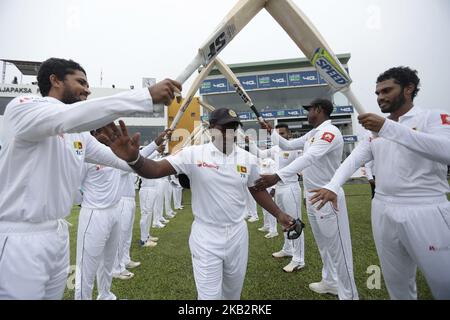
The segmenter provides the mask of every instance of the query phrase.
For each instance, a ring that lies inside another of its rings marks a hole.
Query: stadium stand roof
[[[42,62],[30,61],[13,60],[5,59],[0,59],[0,61],[3,61],[15,65],[23,75],[32,76],[37,76],[38,71]]]

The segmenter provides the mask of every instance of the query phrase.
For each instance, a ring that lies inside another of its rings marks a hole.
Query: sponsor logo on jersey
[[[210,164],[203,161],[198,161],[197,164],[198,167],[209,168],[213,168],[218,170],[219,168],[219,166],[214,164]]]
[[[330,143],[332,142],[335,137],[335,135],[329,132],[325,132],[322,136],[321,139],[326,141]]]
[[[450,125],[450,115],[446,114],[441,114],[440,117],[441,115],[442,124],[445,125]]]

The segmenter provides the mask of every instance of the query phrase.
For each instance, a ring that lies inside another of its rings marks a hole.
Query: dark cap
[[[309,110],[309,108],[319,106],[324,110],[326,111],[328,115],[332,115],[330,114],[332,113],[334,108],[332,103],[330,100],[326,99],[316,98],[308,105],[304,105],[303,108],[307,110]]]
[[[210,113],[209,116],[209,120],[210,124],[216,124],[223,125],[234,122],[237,123],[241,124],[240,118],[239,117],[236,113],[236,112],[230,109],[226,108],[218,108]]]

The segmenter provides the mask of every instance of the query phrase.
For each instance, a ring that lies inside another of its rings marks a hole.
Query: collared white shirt
[[[81,182],[83,165],[85,161],[116,167],[128,171],[132,170],[126,163],[115,156],[109,148],[101,144],[87,132],[75,133],[100,128],[118,117],[137,112],[152,112],[152,101],[147,88],[121,93],[110,97],[88,100],[67,105],[51,97],[25,96],[15,98],[7,105],[4,116],[3,129],[1,133],[2,149],[0,153],[0,221],[17,221],[40,222],[62,218],[68,215]]]
[[[142,188],[156,188],[158,185],[158,179],[149,179],[142,177],[141,178],[141,182],[142,180],[141,187]],[[162,160],[158,151],[154,151],[148,156],[147,157],[148,159],[157,161]],[[148,152],[142,152],[147,148],[143,148],[145,149],[141,150],[141,155],[145,156],[146,154],[147,156]]]
[[[249,149],[252,154],[256,155],[261,158],[267,158],[269,157],[275,161],[275,169],[281,169],[287,166],[291,163],[302,154],[302,150],[281,150],[278,145],[272,146],[271,148],[263,150],[258,148],[255,142],[253,140],[250,144]],[[277,183],[277,186],[282,186],[287,185],[293,183],[298,183],[298,178],[297,173],[293,174],[293,175],[282,180]]]
[[[135,198],[136,194],[135,193],[135,174],[131,172],[120,171],[121,175],[120,176],[120,189],[122,197],[126,197]]]
[[[266,157],[268,158],[260,158],[259,161],[260,169],[260,173],[261,175],[268,174],[274,174],[276,170],[277,167],[275,162],[272,158]],[[275,189],[274,185],[273,187],[266,188],[269,193],[272,189]]]
[[[253,186],[259,177],[259,172],[257,158],[248,152],[236,146],[230,154],[226,155],[216,148],[212,142],[208,144],[193,146],[182,149],[177,153],[166,158],[174,168],[178,174],[183,173],[189,177],[192,194],[192,210],[195,218],[203,222],[220,226],[237,223],[243,220],[246,212],[246,188]]]
[[[83,200],[81,206],[88,209],[105,209],[115,205],[120,201],[123,191],[119,188],[122,188],[121,181],[121,171],[117,169],[96,164],[85,163],[84,165],[82,186],[83,194]]]
[[[327,120],[298,139],[288,140],[284,139],[275,131],[271,134],[272,142],[279,145],[282,150],[304,149],[303,155],[298,158],[285,168],[279,169],[276,173],[282,181],[297,173],[302,172],[303,176],[305,189],[308,190],[321,187],[328,183],[341,163],[344,143],[342,135],[338,128],[331,123],[331,120]]]
[[[447,179],[447,166],[450,162],[450,116],[442,112],[429,110],[426,111],[414,106],[409,112],[399,118],[398,123],[387,118],[377,137],[372,137],[360,143],[337,171],[330,183],[324,187],[334,192],[350,177],[357,168],[370,160],[374,160],[373,170],[376,175],[376,193],[384,196],[403,197],[417,197],[440,196],[450,191]]]

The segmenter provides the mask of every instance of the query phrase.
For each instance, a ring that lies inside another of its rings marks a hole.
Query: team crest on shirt
[[[241,165],[237,165],[237,172],[240,173],[241,177],[244,178],[245,178],[247,173],[247,169],[246,167]]]
[[[324,132],[324,133],[321,138],[321,139],[326,141],[330,143],[332,142],[335,137],[336,136],[332,133],[328,132]]]
[[[440,117],[441,115],[442,124],[445,125],[450,125],[450,115],[446,114],[441,114]]]
[[[81,141],[74,141],[73,144],[73,146],[77,155],[82,155],[83,153],[83,146]]]
[[[289,153],[285,152],[283,154],[283,158],[286,159],[290,158],[289,157]]]

